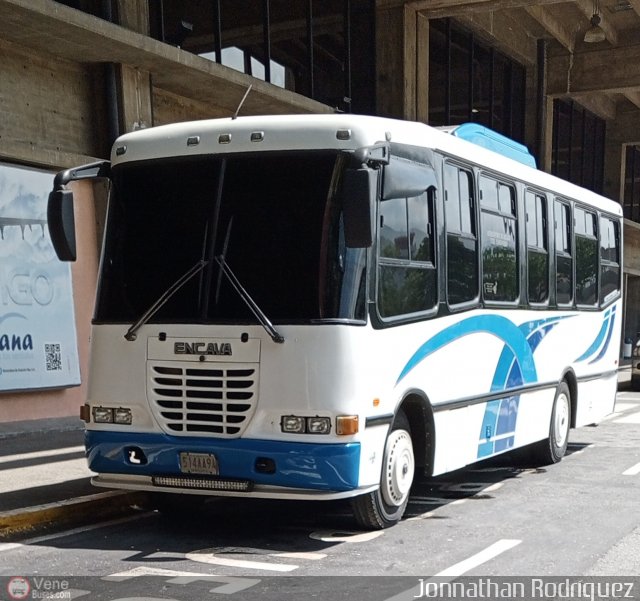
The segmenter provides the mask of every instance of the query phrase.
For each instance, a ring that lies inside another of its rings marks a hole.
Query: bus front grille
[[[233,438],[241,436],[254,413],[257,400],[258,374],[257,364],[209,363],[205,365],[201,363],[156,362],[148,365],[148,394],[154,415],[166,433],[180,436],[207,436],[223,438]]]

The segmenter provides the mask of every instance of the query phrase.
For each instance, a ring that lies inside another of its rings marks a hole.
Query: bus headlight
[[[281,417],[281,431],[285,433],[308,434],[329,434],[331,430],[331,418],[318,416],[308,417],[289,415]]]
[[[113,410],[113,414],[114,418],[113,420],[115,424],[128,425],[132,425],[132,413],[131,409],[127,408],[120,407]]]
[[[94,406],[92,410],[93,416],[93,421],[96,423],[113,423],[113,409],[100,406]]]
[[[331,419],[328,417],[320,417],[316,416],[307,418],[307,432],[310,434],[329,434],[331,429]]]
[[[99,406],[94,406],[92,409],[93,421],[96,423],[112,423],[120,425],[132,425],[132,413],[131,409],[122,407],[114,408]]]
[[[282,432],[289,433],[304,433],[306,428],[305,418],[292,415],[287,416],[282,416],[281,423],[281,428]]]

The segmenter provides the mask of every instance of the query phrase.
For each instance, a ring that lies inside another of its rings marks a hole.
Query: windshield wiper
[[[276,329],[264,313],[258,306],[247,291],[243,287],[235,275],[226,262],[224,256],[221,255],[214,258],[222,271],[238,294],[248,307],[262,326],[267,332],[271,338],[276,343],[284,343],[285,339]]]
[[[135,341],[137,337],[136,332],[151,319],[151,318],[174,294],[205,267],[209,262],[204,260],[200,260],[166,290],[155,302],[128,330],[124,336],[127,341]]]

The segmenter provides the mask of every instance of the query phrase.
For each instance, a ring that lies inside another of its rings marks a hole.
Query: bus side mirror
[[[73,201],[73,192],[62,188],[57,188],[49,194],[47,210],[48,227],[53,246],[58,257],[62,261],[76,261],[76,246],[75,225]]]
[[[346,169],[343,175],[341,194],[344,217],[344,225],[345,243],[348,248],[370,248],[373,240],[372,231],[372,210],[377,190],[377,171],[366,168]]]

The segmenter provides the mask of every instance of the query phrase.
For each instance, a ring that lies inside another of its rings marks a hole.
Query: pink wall
[[[76,182],[73,186],[75,197],[75,211],[78,257],[77,263],[72,264],[73,289],[75,304],[75,313],[81,376],[81,386],[61,390],[27,391],[16,393],[4,393],[0,395],[0,422],[6,422],[56,417],[78,416],[80,408],[86,397],[87,374],[91,318],[93,313],[98,261],[98,253],[96,239],[96,223],[92,185],[87,182]]]

